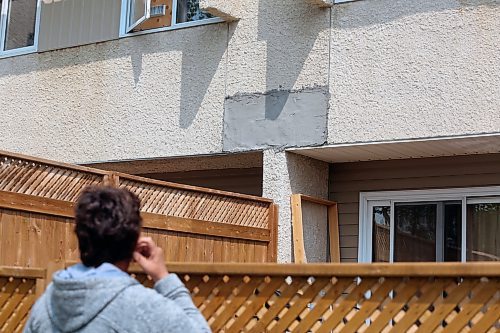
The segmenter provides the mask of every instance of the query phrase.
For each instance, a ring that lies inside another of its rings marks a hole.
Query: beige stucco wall
[[[0,129],[4,134],[0,140],[0,148],[72,162],[84,162],[217,153],[223,150],[224,99],[237,95],[247,95],[258,98],[268,91],[294,91],[293,100],[304,90],[311,89],[329,101],[328,123],[324,125],[325,138],[312,144],[380,141],[401,139],[500,132],[500,74],[500,0],[425,0],[416,2],[408,0],[365,0],[335,5],[331,8],[320,8],[305,1],[245,1],[228,6],[225,0],[210,0],[212,6],[219,5],[241,19],[235,22],[210,25],[128,38],[91,45],[0,60]],[[282,135],[298,135],[301,130]],[[301,116],[301,121],[307,124],[307,116]],[[269,127],[279,132],[282,127]]]
[[[0,148],[64,161],[84,162],[180,155],[208,154],[221,151],[221,134],[225,88],[227,25],[223,23],[165,33],[151,34],[80,47],[4,59],[0,59],[0,116]]]
[[[332,7],[332,24],[330,82],[329,143],[362,142],[500,132],[500,0],[425,0],[419,1],[369,0],[348,3]]]
[[[270,1],[266,0],[250,1],[210,0],[211,5],[224,4],[241,20],[134,37],[57,51],[0,59],[0,148],[62,161],[86,163],[96,161],[126,160],[212,154],[224,152],[224,122],[228,99],[243,95],[240,111],[245,109],[245,101],[265,98],[264,108],[274,103],[273,97],[291,91],[289,99],[300,99],[302,91],[326,99],[324,128],[325,136],[314,144],[380,141],[500,132],[500,0],[363,0],[335,5],[331,8],[320,8],[305,1],[288,0]],[[274,147],[264,153],[264,196],[273,198],[280,206],[279,261],[292,260],[289,194],[301,192],[326,197],[328,172],[326,164],[283,153],[283,147]],[[280,118],[295,112],[272,113],[266,121],[279,124],[268,128],[287,138],[316,127],[308,127],[307,109],[299,109],[305,130],[288,132],[280,125]],[[323,246],[320,226],[307,222],[313,232],[308,240]],[[325,213],[317,211],[310,221],[320,221]],[[321,258],[320,250],[313,250],[312,258]]]

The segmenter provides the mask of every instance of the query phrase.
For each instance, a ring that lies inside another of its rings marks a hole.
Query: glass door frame
[[[391,211],[390,218],[390,262],[394,261],[394,234],[395,230],[394,215],[394,203],[429,202],[436,202],[436,205],[443,201],[460,201],[462,206],[461,237],[461,261],[465,263],[467,252],[467,203],[483,202],[487,200],[496,202],[500,200],[500,186],[492,186],[490,187],[477,187],[422,190],[385,191],[375,192],[360,192],[359,213],[358,262],[371,263],[372,259],[373,216],[372,212],[374,206],[389,206]],[[442,234],[445,231],[436,231]]]

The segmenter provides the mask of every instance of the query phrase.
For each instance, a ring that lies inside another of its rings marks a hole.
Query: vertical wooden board
[[[2,227],[4,223],[3,222],[3,218],[5,214],[3,209],[0,208],[0,264],[4,263],[3,262],[3,250],[4,252],[3,245],[4,247],[3,238],[3,229]]]
[[[222,238],[222,261],[225,262],[230,262],[231,260],[231,244],[230,239],[226,238]]]
[[[248,244],[249,242],[245,240],[242,240],[238,242],[238,253],[237,262],[241,263],[248,262]]]
[[[20,266],[29,267],[33,267],[32,263],[32,259],[29,252],[29,248],[31,241],[32,236],[32,232],[30,224],[31,218],[25,214],[21,218],[21,239],[19,244],[18,255],[18,261],[20,262]]]
[[[203,252],[203,261],[206,262],[214,262],[214,251],[215,237],[210,236],[206,236],[205,239],[205,244]]]
[[[174,232],[169,232],[167,235],[166,242],[166,246],[164,250],[165,255],[165,259],[168,261],[178,261],[179,251],[179,240],[178,233]]]
[[[11,266],[14,265],[15,257],[15,248],[17,247],[14,230],[16,221],[15,215],[10,211],[4,211],[1,223],[3,240],[2,238],[2,256],[0,264],[1,265]]]
[[[213,250],[213,261],[216,262],[222,262],[223,260],[223,238],[219,237],[215,237],[214,239]]]
[[[67,244],[66,245],[66,259],[69,260],[79,260],[80,258],[79,252],[78,241],[76,235],[74,231],[75,225],[70,219],[67,219],[66,222],[65,228],[66,240]]]
[[[267,243],[261,242],[255,242],[255,262],[260,262],[262,263],[267,262]]]
[[[336,263],[340,262],[340,240],[338,218],[338,209],[337,204],[328,207],[328,223],[329,237],[330,257],[330,261]]]
[[[243,241],[241,240],[230,239],[230,262],[238,262],[239,258],[239,253],[241,250],[241,246],[243,243]]]
[[[255,241],[249,241],[247,247],[248,245],[247,254],[247,260],[244,262],[252,263],[256,261],[255,258]]]
[[[182,233],[179,233],[178,238],[178,246],[179,250],[178,254],[177,261],[182,262],[186,261],[187,251],[187,238],[186,234]]]
[[[269,215],[268,226],[270,233],[270,241],[268,245],[268,258],[267,258],[269,262],[277,262],[277,233],[279,218],[279,207],[275,204],[271,204],[269,210]]]
[[[293,194],[291,197],[292,223],[293,243],[294,263],[306,263],[305,247],[304,243],[303,228],[301,194]]]
[[[204,261],[206,246],[206,236],[202,235],[193,235],[194,241],[194,251],[193,249],[195,260],[193,261],[197,261],[199,262]]]
[[[14,257],[14,266],[24,266],[23,257],[23,246],[22,248],[23,242],[24,234],[26,230],[23,227],[23,223],[27,214],[23,213],[21,214],[16,214],[14,227],[15,243],[12,249]]]

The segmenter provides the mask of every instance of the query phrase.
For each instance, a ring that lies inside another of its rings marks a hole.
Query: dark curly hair
[[[83,191],[77,203],[75,211],[76,221],[75,231],[79,242],[80,257],[83,264],[89,267],[97,267],[103,263],[113,263],[131,259],[139,236],[142,222],[140,215],[140,202],[137,196],[127,190],[109,187],[89,187]]]

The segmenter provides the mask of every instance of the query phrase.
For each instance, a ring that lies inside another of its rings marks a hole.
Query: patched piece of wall
[[[327,113],[329,96],[327,88],[313,88],[299,91],[273,91],[263,94],[249,94],[233,96],[226,99],[226,108],[224,118],[223,146],[225,151],[236,151],[266,148],[271,146],[280,147],[287,147],[324,144],[327,137]]]

